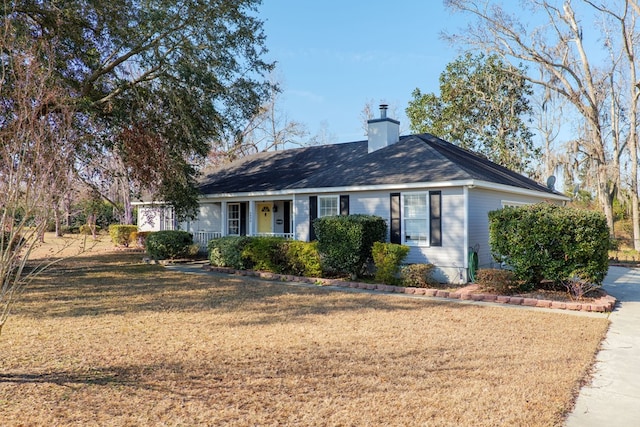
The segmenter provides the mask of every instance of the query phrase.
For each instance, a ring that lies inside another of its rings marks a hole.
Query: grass
[[[0,424],[9,426],[72,425],[82,426],[315,425],[543,426],[560,425],[593,361],[594,355],[608,326],[607,319],[497,307],[445,303],[387,295],[343,292],[233,277],[183,274],[140,263],[142,255],[99,251],[59,263],[24,292],[0,339]]]

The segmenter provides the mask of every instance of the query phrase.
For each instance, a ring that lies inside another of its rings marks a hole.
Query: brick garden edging
[[[216,267],[204,264],[203,268],[213,272],[242,276],[255,277],[267,280],[299,282],[327,286],[332,286],[395,293],[411,294],[439,298],[477,301],[545,308],[592,312],[611,312],[617,301],[613,296],[605,295],[596,300],[584,303],[559,301],[513,296],[507,296],[485,293],[477,293],[465,288],[453,292],[440,289],[434,289],[377,284],[345,281],[341,279],[315,278],[301,276],[285,275],[267,272],[248,270],[240,270],[224,267]]]

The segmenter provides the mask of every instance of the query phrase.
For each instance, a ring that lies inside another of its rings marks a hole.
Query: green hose
[[[476,274],[478,267],[478,255],[477,251],[476,251],[471,248],[469,249],[468,258],[468,273],[469,281],[471,282],[475,282],[476,280]]]

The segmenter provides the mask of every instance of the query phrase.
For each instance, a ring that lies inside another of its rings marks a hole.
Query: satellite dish
[[[554,188],[556,181],[556,177],[553,175],[551,175],[547,180],[547,186],[550,190],[554,190]]]

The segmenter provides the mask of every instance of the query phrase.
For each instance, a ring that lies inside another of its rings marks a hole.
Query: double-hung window
[[[416,245],[428,245],[428,212],[427,193],[416,193],[414,194],[404,194],[404,203],[403,210],[405,243]]]
[[[318,196],[318,216],[319,218],[327,216],[336,216],[340,214],[339,207],[339,196]]]
[[[404,243],[409,245],[424,246],[442,246],[441,230],[442,226],[441,209],[441,191],[431,191],[422,193],[407,193],[403,194],[403,204],[402,215],[403,219]]]
[[[240,203],[228,203],[228,215],[227,219],[228,225],[228,235],[240,235]]]

